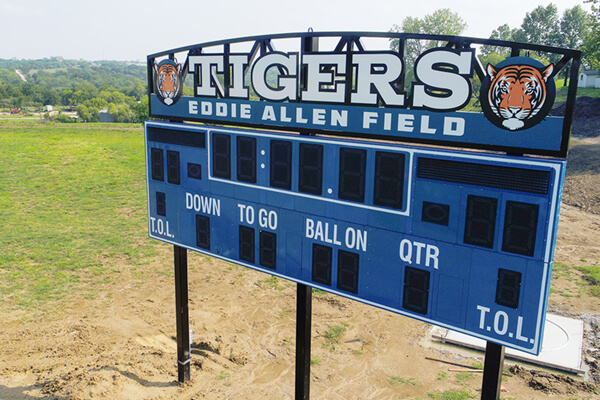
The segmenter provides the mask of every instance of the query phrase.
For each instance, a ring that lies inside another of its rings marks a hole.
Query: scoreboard
[[[541,348],[565,166],[564,160],[510,156],[384,143],[169,122],[147,121],[145,126],[150,237],[381,308],[537,355]]]

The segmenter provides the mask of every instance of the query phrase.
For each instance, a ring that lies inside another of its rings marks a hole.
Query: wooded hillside
[[[135,122],[142,119],[143,115],[138,115],[147,105],[142,106],[145,101],[146,87],[146,65],[114,61],[91,62],[82,60],[65,60],[59,57],[37,60],[8,60],[0,59],[0,112],[7,112],[11,110],[38,111],[45,105],[51,105],[57,107],[76,107],[81,121],[98,121],[100,110],[107,109],[117,122]]]

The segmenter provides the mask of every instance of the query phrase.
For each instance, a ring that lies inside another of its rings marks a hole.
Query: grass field
[[[1,120],[0,128],[0,305],[11,308],[43,308],[47,302],[62,299],[67,292],[86,296],[93,295],[88,292],[78,293],[85,286],[109,282],[119,271],[118,263],[139,265],[156,252],[154,241],[147,240],[143,129],[141,125],[93,124],[53,125],[27,120]]]
[[[556,95],[555,104],[566,102],[568,90],[568,87],[563,86],[563,82],[557,82],[557,91]],[[600,89],[592,88],[577,88],[577,96],[580,97],[586,96],[587,97],[600,97]]]

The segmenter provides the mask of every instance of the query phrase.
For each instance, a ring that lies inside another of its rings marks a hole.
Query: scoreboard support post
[[[174,259],[176,310],[177,351],[178,359],[177,363],[178,367],[178,382],[183,383],[190,381],[191,351],[190,341],[189,318],[188,283],[187,249],[174,244]]]
[[[484,365],[481,398],[483,400],[499,400],[500,398],[502,376],[504,363],[505,347],[501,345],[488,341],[487,340],[486,347]]]
[[[310,397],[310,365],[311,343],[311,326],[312,304],[312,287],[299,283],[297,285],[297,305],[296,328],[296,349],[295,400],[308,400]]]
[[[309,400],[310,396],[310,374],[311,340],[312,308],[312,287],[298,282],[297,287],[297,303],[296,326],[295,394],[295,400]],[[309,53],[318,51],[319,45],[319,39],[308,36],[304,39],[302,45],[302,52]],[[306,87],[306,69],[302,75],[302,85]],[[308,32],[313,32],[311,27]]]

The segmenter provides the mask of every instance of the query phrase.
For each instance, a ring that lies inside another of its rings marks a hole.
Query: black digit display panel
[[[508,270],[500,268],[498,274],[495,303],[497,304],[512,308],[517,309],[519,305],[520,292],[522,276],[520,272]]]
[[[257,178],[256,171],[256,138],[244,136],[237,136],[237,180],[250,183],[256,183]]]
[[[330,286],[331,285],[332,269],[332,258],[333,252],[331,247],[313,243],[312,262],[312,281]]]
[[[340,199],[364,203],[365,191],[366,154],[366,150],[350,148],[340,147],[339,178],[339,189],[338,196]]]
[[[212,157],[213,157],[212,164],[212,173],[215,177],[227,179],[231,179],[231,139],[230,135],[222,134],[213,134]]]
[[[403,303],[402,307],[407,310],[424,315],[426,315],[428,311],[429,288],[430,284],[430,272],[428,271],[406,266],[405,270],[404,283]]]
[[[151,148],[151,174],[152,180],[164,181],[164,159],[163,150],[159,148]]]
[[[261,266],[272,269],[276,269],[277,245],[277,237],[275,233],[264,231],[260,231],[259,244],[259,262]]]
[[[239,254],[240,260],[252,263],[255,263],[255,229],[250,227],[244,226],[239,226]]]
[[[176,184],[180,184],[180,153],[177,151],[173,151],[167,150],[167,179],[169,183]]]
[[[469,195],[467,199],[467,211],[465,227],[464,242],[470,244],[487,248],[493,248],[495,232],[495,225],[498,199],[494,198],[479,196]]]
[[[507,201],[506,206],[502,251],[529,256],[534,256],[538,220],[539,206],[535,204],[511,201]]]
[[[397,209],[401,209],[403,204],[404,180],[404,168],[405,156],[401,153],[395,153],[376,151],[375,173],[374,196],[374,204]]]
[[[210,218],[206,216],[196,215],[196,243],[198,247],[203,249],[210,250]]]
[[[166,194],[163,192],[158,192],[157,190],[156,195],[156,203],[157,215],[164,216],[166,216]]]
[[[288,141],[272,140],[270,146],[270,184],[272,187],[290,190],[291,189],[292,173],[292,143]]]
[[[301,192],[318,195],[322,195],[323,156],[323,145],[304,143],[300,143],[299,148],[299,191]]]
[[[358,292],[359,264],[359,254],[342,250],[338,250],[338,264],[337,285],[338,289],[357,294]]]

